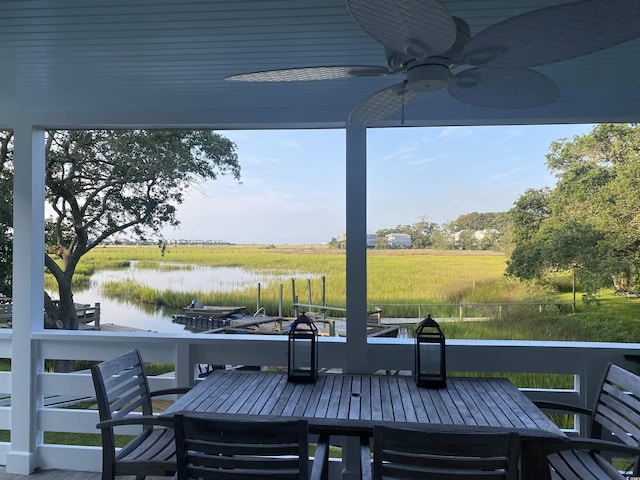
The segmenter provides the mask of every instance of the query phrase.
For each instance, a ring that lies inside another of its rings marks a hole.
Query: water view
[[[155,289],[182,292],[198,291],[203,292],[224,292],[247,288],[253,288],[256,292],[256,303],[258,284],[263,288],[277,288],[280,283],[289,282],[291,278],[312,278],[318,275],[296,272],[285,275],[275,275],[264,272],[252,271],[237,267],[220,267],[214,268],[191,265],[163,264],[161,269],[140,268],[136,262],[132,262],[129,268],[97,271],[91,278],[91,285],[89,289],[75,291],[74,300],[78,303],[92,304],[101,303],[101,324],[111,323],[146,330],[168,333],[191,331],[188,327],[173,322],[172,315],[182,313],[181,309],[135,304],[108,298],[104,295],[102,286],[107,282],[122,282],[130,280]],[[247,307],[247,314],[252,315],[258,306],[255,302],[251,305],[242,305]]]

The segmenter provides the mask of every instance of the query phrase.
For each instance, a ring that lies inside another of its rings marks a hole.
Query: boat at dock
[[[242,314],[246,311],[246,306],[218,306],[204,305],[196,300],[194,300],[189,306],[181,308],[185,313],[191,316],[205,316],[219,318],[230,317],[236,315]]]

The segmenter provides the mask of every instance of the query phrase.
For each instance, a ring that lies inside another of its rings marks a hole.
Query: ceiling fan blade
[[[351,15],[357,24],[370,36],[392,51],[401,52],[418,59],[423,58],[447,51],[453,44],[456,38],[456,26],[453,18],[445,6],[438,0],[345,0]]]
[[[297,81],[330,80],[357,77],[363,77],[382,76],[395,73],[385,67],[375,66],[351,65],[344,66],[324,66],[306,67],[287,69],[262,71],[232,75],[224,79],[230,81],[255,82],[274,82]]]
[[[512,67],[516,66],[529,67],[552,63],[577,57],[598,51],[640,37],[640,3],[636,0],[583,0],[571,3],[544,8],[510,18],[488,28],[471,39],[464,49],[463,56],[465,64],[478,66],[487,64],[498,67]]]
[[[522,67],[516,68],[493,68],[479,67],[464,71],[454,77],[454,81],[448,88],[449,95],[462,102],[483,107],[502,108],[529,108],[541,106],[551,103],[557,99],[559,92],[557,85],[548,77],[534,70]]]
[[[402,109],[419,98],[422,93],[408,90],[406,81],[384,89],[375,93],[356,106],[351,112],[349,118],[349,123],[358,126],[364,126],[369,125],[393,113]]]

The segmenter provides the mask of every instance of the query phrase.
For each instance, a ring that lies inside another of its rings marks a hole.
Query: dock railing
[[[569,313],[575,310],[572,302],[518,303],[442,303],[412,304],[378,303],[371,305],[381,309],[381,318],[396,317],[389,311],[402,311],[402,315],[397,317],[405,319],[422,319],[429,313],[435,318],[443,320],[478,321],[485,320],[500,320],[506,318],[510,315],[516,315],[539,314],[537,315]]]
[[[197,364],[217,364],[267,365],[276,368],[286,365],[287,338],[257,335],[225,335],[98,332],[92,331],[48,331],[32,335],[40,367],[32,383],[38,406],[31,420],[25,419],[24,424],[35,423],[38,433],[37,457],[39,467],[76,470],[99,471],[101,463],[100,447],[85,445],[56,445],[46,442],[43,432],[97,433],[98,414],[95,410],[77,407],[61,407],[44,400],[57,396],[93,397],[94,393],[90,375],[87,371],[72,373],[55,373],[44,370],[45,360],[61,359],[102,361],[132,348],[140,348],[145,362],[160,362],[174,364],[174,374],[150,377],[151,389],[190,385],[197,381]],[[569,375],[573,380],[568,388],[555,389],[551,388],[523,389],[532,399],[567,402],[582,406],[590,406],[597,393],[602,373],[610,361],[637,370],[638,364],[633,360],[640,356],[640,344],[565,342],[450,340],[447,344],[447,365],[450,372],[475,372],[501,375],[512,373]],[[410,371],[413,366],[414,345],[412,339],[370,338],[368,342],[368,364],[371,371]],[[320,367],[335,369],[344,368],[346,362],[345,339],[327,336],[319,341]],[[11,330],[0,331],[0,357],[11,358]],[[12,400],[5,406],[0,406],[0,430],[12,430],[11,407]],[[11,372],[0,372],[0,392],[11,395]],[[5,456],[12,446],[9,442],[0,442],[0,464],[4,464]],[[20,423],[13,420],[14,428],[21,428]],[[576,433],[586,426],[577,424]]]

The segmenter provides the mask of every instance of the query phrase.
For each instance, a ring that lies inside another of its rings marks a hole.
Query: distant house
[[[375,248],[377,244],[377,235],[375,234],[367,234],[366,240],[367,248]]]
[[[392,248],[411,248],[411,237],[409,234],[401,233],[392,233],[385,235],[385,237],[388,245]]]
[[[480,241],[488,237],[495,237],[500,235],[501,233],[500,231],[494,228],[487,228],[489,229],[479,230],[475,231],[473,235],[476,240]]]

